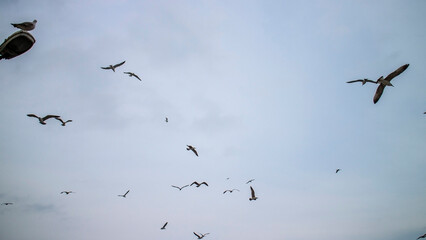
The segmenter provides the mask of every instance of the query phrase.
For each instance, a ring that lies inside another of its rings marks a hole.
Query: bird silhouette
[[[222,193],[225,194],[227,192],[233,193],[231,192],[236,191],[240,191],[237,189],[234,189],[230,190],[226,190]]]
[[[426,238],[426,234],[420,236],[416,239],[425,238]]]
[[[336,169],[335,173],[337,173],[342,170],[340,169]]]
[[[47,115],[44,117],[40,117],[34,114],[27,114],[28,117],[33,117],[38,119],[40,123],[40,124],[45,125],[46,125],[46,122],[45,121],[51,118],[58,118],[61,116],[53,115]]]
[[[33,20],[32,22],[13,23],[11,23],[12,26],[17,28],[22,29],[20,30],[30,31],[34,29],[37,22],[37,20]]]
[[[112,65],[107,66],[109,67],[100,67],[103,69],[110,69],[114,71],[115,73],[115,68],[116,68],[124,64],[126,62],[124,61],[118,64]]]
[[[254,189],[250,186],[251,193],[251,197],[249,199],[250,201],[255,200],[259,197],[257,197],[256,198],[255,193]]]
[[[391,80],[403,72],[408,68],[409,64],[405,64],[400,67],[393,72],[389,74],[386,78],[381,77],[376,81],[379,83],[380,83],[373,98],[373,101],[375,105],[379,100],[386,86],[393,86],[390,82]]]
[[[124,72],[124,73],[129,75],[129,77],[133,77],[132,76],[137,78],[137,79],[141,81],[141,80],[135,73],[131,72]]]
[[[200,234],[202,233],[198,234],[194,232],[193,231],[194,235],[196,235],[198,239],[202,239],[204,237],[210,233]]]
[[[10,202],[6,202],[1,204],[2,205],[7,205],[5,206],[9,205],[13,205],[14,204]]]
[[[187,145],[187,148],[186,148],[189,152],[189,150],[193,151],[196,156],[198,156],[198,154],[195,148],[196,147],[190,146],[192,145]]]
[[[166,116],[165,120],[166,124],[168,122],[168,118]]]
[[[368,82],[374,83],[377,84],[377,82],[372,80],[366,79],[360,79],[356,80],[348,81],[347,83],[362,82],[362,85],[364,85]]]
[[[171,186],[180,190],[182,190],[184,188],[189,186],[190,185],[185,185],[181,187],[176,186],[172,185]]]
[[[199,182],[194,181],[194,182],[189,185],[191,186],[195,184],[197,188],[198,187],[199,187],[204,184],[204,185],[208,186],[209,185],[205,182],[197,183]]]
[[[256,179],[250,179],[250,180],[245,183],[247,184],[252,182]]]
[[[168,223],[167,221],[160,229],[163,230],[165,230],[165,228]]]
[[[120,197],[126,198],[126,196],[129,192],[131,190],[129,190],[123,195],[117,195]]]
[[[75,193],[72,191],[63,191],[59,194],[61,194],[65,193],[67,195],[71,193]]]
[[[68,120],[64,122],[60,117],[56,117],[54,118],[61,122],[62,126],[66,126],[66,123],[71,122],[72,122],[72,120]]]

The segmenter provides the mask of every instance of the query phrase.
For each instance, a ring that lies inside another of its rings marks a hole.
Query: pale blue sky
[[[53,1],[0,1],[0,37],[6,38],[16,30],[9,23],[38,20],[36,29],[30,32],[37,40],[30,51],[13,59],[0,61],[0,109],[0,202],[14,202],[13,206],[0,206],[0,240],[88,239],[196,239],[192,232],[211,232],[204,239],[336,240],[341,239],[401,240],[414,239],[426,232],[426,114],[426,67],[425,0],[343,1],[138,1],[134,0]],[[409,69],[392,81],[394,87],[387,87],[378,104],[372,104],[377,85],[346,84],[350,80],[385,76],[407,62]],[[54,119],[44,126],[26,116],[29,112],[40,115],[55,114],[74,121],[63,127]],[[193,181],[207,181],[210,187],[175,189],[170,185],[185,185]],[[250,191],[246,181],[253,178],[258,201],[249,201]],[[99,68],[125,60],[125,64],[114,72]],[[187,143],[197,147],[199,157],[185,150]],[[134,72],[142,78],[142,82],[123,74],[124,70]],[[223,195],[223,190],[237,188],[242,191]],[[58,193],[66,190],[77,192],[67,196]],[[126,199],[116,197],[131,189]],[[164,232],[159,229],[166,221],[170,222]]]

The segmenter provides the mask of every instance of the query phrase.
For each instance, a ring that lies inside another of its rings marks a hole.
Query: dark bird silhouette
[[[18,28],[22,30],[29,31],[33,30],[34,29],[37,22],[37,20],[33,20],[32,22],[15,23],[11,23],[12,26]]]
[[[340,169],[336,169],[335,173],[337,173],[342,170]]]
[[[38,119],[40,123],[40,124],[45,125],[46,125],[46,122],[45,121],[51,118],[58,118],[61,116],[53,115],[47,115],[44,117],[43,118],[38,116],[34,114],[27,114],[28,117],[33,117]]]
[[[161,228],[161,230],[165,230],[165,228],[168,223],[167,221]]]
[[[168,118],[166,116],[165,120],[166,124],[168,122]]]
[[[14,204],[10,202],[6,202],[1,204],[2,205],[7,205],[5,206],[9,205],[13,205]]]
[[[246,184],[250,183],[256,179],[250,179],[250,180],[246,182]]]
[[[424,238],[426,238],[426,234],[423,235],[418,237],[417,239]]]
[[[115,73],[115,68],[116,68],[124,64],[126,62],[124,61],[118,64],[112,65],[107,66],[109,67],[100,67],[103,69],[110,69],[114,71]]]
[[[391,80],[403,72],[408,68],[409,64],[405,64],[400,67],[393,72],[389,74],[386,78],[380,77],[377,81],[379,84],[373,99],[374,104],[376,104],[379,100],[386,86],[393,86],[390,82]]]
[[[141,81],[141,80],[135,73],[131,72],[124,72],[124,73],[129,75],[129,77],[133,77],[132,76],[137,78],[137,79]]]
[[[197,188],[198,187],[199,187],[204,184],[204,185],[208,186],[209,185],[205,182],[199,183],[195,181],[189,185],[191,186],[195,184]]]
[[[372,80],[366,79],[360,79],[356,80],[348,81],[347,83],[362,82],[362,85],[364,85],[368,82],[374,83],[377,84],[377,82]]]
[[[227,192],[233,193],[231,192],[236,191],[240,191],[237,189],[234,189],[230,190],[226,190],[222,193],[225,194]]]
[[[65,193],[67,195],[71,193],[75,193],[71,191],[63,191],[59,194],[61,194]]]
[[[250,186],[251,192],[251,197],[249,199],[250,201],[255,200],[259,197],[257,197],[255,196],[255,192],[253,188]]]
[[[198,156],[198,154],[195,148],[196,147],[190,146],[192,145],[187,145],[187,148],[186,148],[189,152],[189,150],[193,151],[196,156]]]
[[[202,233],[198,234],[194,232],[193,231],[194,235],[196,235],[198,239],[202,239],[204,237],[210,233],[200,234]]]
[[[123,195],[117,195],[120,197],[126,198],[126,196],[129,192],[131,190],[129,190]]]
[[[172,185],[171,186],[180,190],[182,190],[184,188],[189,186],[190,185],[185,185],[181,187],[176,186]]]
[[[71,122],[72,122],[72,120],[68,120],[64,122],[60,117],[56,117],[54,118],[61,122],[62,126],[66,126],[66,123]]]

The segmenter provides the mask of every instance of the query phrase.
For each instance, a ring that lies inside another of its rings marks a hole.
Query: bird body
[[[403,72],[408,68],[409,64],[405,64],[400,67],[393,72],[389,74],[386,78],[381,77],[376,81],[379,83],[380,83],[373,98],[373,101],[375,105],[379,100],[386,86],[393,86],[390,82],[391,80]]]
[[[255,193],[254,189],[250,186],[251,193],[251,197],[249,199],[250,201],[255,200],[259,197],[257,197],[256,198]]]
[[[44,117],[40,117],[34,114],[27,114],[28,117],[33,117],[38,119],[40,123],[40,124],[45,125],[46,125],[46,122],[45,121],[51,118],[60,118],[60,116],[54,115],[47,115]]]
[[[196,147],[194,147],[191,145],[187,145],[187,148],[186,148],[189,152],[189,150],[193,151],[196,156],[198,157],[198,154],[195,148]]]
[[[166,116],[165,121],[167,124],[168,122],[168,118]]]
[[[68,120],[64,122],[60,117],[56,117],[54,118],[61,122],[62,126],[65,126],[67,124],[65,123],[72,122],[72,120]]]
[[[109,67],[100,67],[103,69],[110,69],[114,71],[115,73],[115,68],[116,68],[124,64],[126,62],[124,61],[118,64],[112,65],[107,66]]]
[[[120,197],[126,198],[126,196],[129,192],[131,190],[129,190],[123,195],[117,195]]]
[[[418,237],[417,239],[424,238],[426,238],[426,234],[423,235]]]
[[[61,194],[65,193],[67,195],[71,193],[75,193],[71,191],[63,191],[59,194]]]
[[[335,173],[337,173],[342,170],[340,169],[336,169]]]
[[[168,223],[167,221],[166,223],[159,229],[164,230],[166,226]]]
[[[2,205],[7,205],[5,206],[9,205],[13,205],[14,204],[10,202],[6,202],[1,204]]]
[[[204,184],[204,185],[208,186],[209,185],[205,182],[197,183],[199,182],[194,181],[194,182],[189,185],[191,186],[195,184],[197,188],[198,187],[199,187]]]
[[[132,76],[137,78],[137,79],[141,81],[141,80],[135,73],[131,72],[124,72],[124,73],[129,75],[129,77],[133,77]]]
[[[26,31],[30,31],[34,29],[37,22],[37,20],[33,20],[32,22],[13,23],[11,23],[12,26],[20,29]]]
[[[175,186],[173,185],[171,186],[180,190],[182,190],[184,188],[189,186],[190,185],[185,185],[181,187]]]

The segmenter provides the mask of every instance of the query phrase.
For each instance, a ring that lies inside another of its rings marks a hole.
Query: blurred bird
[[[184,188],[189,186],[190,185],[185,185],[181,187],[176,186],[172,185],[171,186],[180,190],[182,190]]]
[[[230,190],[226,190],[222,193],[225,194],[227,192],[233,193],[231,192],[236,191],[240,191],[237,189],[234,189]]]
[[[5,206],[9,205],[13,205],[13,203],[7,202],[5,203],[0,204],[3,205],[7,205]]]
[[[167,221],[161,228],[161,230],[164,230],[166,226],[168,223]]]
[[[133,77],[132,76],[137,78],[137,79],[141,81],[141,80],[135,73],[129,72],[124,72],[124,73],[129,75],[129,77]]]
[[[61,194],[65,193],[67,195],[71,193],[75,193],[71,191],[63,191],[59,194]]]
[[[201,239],[210,233],[200,234],[198,234],[194,232],[193,231],[194,235],[196,235],[198,239]]]
[[[189,150],[193,151],[196,156],[198,156],[198,154],[195,148],[196,147],[190,146],[192,145],[187,145],[187,148],[186,148],[189,152]]]
[[[418,237],[417,239],[424,238],[426,238],[426,234],[423,235]]]
[[[360,79],[356,80],[348,81],[347,83],[362,82],[362,85],[364,85],[368,82],[374,83],[377,84],[377,83],[378,82],[367,79]]]
[[[109,67],[100,67],[103,69],[110,69],[114,71],[115,73],[115,68],[116,68],[124,64],[126,62],[124,61],[118,64],[112,65],[107,66]]]
[[[251,198],[249,198],[250,201],[255,200],[259,197],[257,197],[255,196],[255,192],[253,188],[250,186],[251,192]]]
[[[381,96],[383,93],[385,87],[388,86],[393,86],[390,82],[391,80],[403,72],[408,68],[409,64],[405,64],[400,67],[393,72],[389,74],[386,78],[383,79],[383,76],[378,79],[377,82],[380,83],[380,84],[377,89],[373,99],[374,104],[376,104],[379,100]]]
[[[337,173],[342,170],[340,169],[336,169],[335,173]]]
[[[247,180],[246,184],[250,183],[256,179],[252,179],[248,181]]]
[[[67,124],[65,123],[72,122],[72,120],[68,120],[64,122],[60,117],[56,117],[54,118],[61,122],[62,126],[65,126]]]
[[[205,182],[199,183],[195,181],[189,185],[191,186],[195,184],[197,188],[198,187],[199,187],[204,184],[204,185],[208,186],[209,185]]]
[[[168,122],[168,118],[166,116],[165,120],[166,124]]]
[[[27,114],[28,117],[33,117],[38,119],[40,123],[40,124],[45,125],[46,123],[45,121],[51,118],[58,118],[61,116],[53,115],[46,115],[46,116],[42,118],[34,114]]]
[[[30,31],[34,29],[37,22],[37,20],[33,20],[32,22],[13,23],[10,24],[14,26],[13,27],[19,28],[19,29],[27,31]]]
[[[129,192],[131,190],[129,190],[123,195],[117,195],[120,197],[126,198],[126,196]]]

